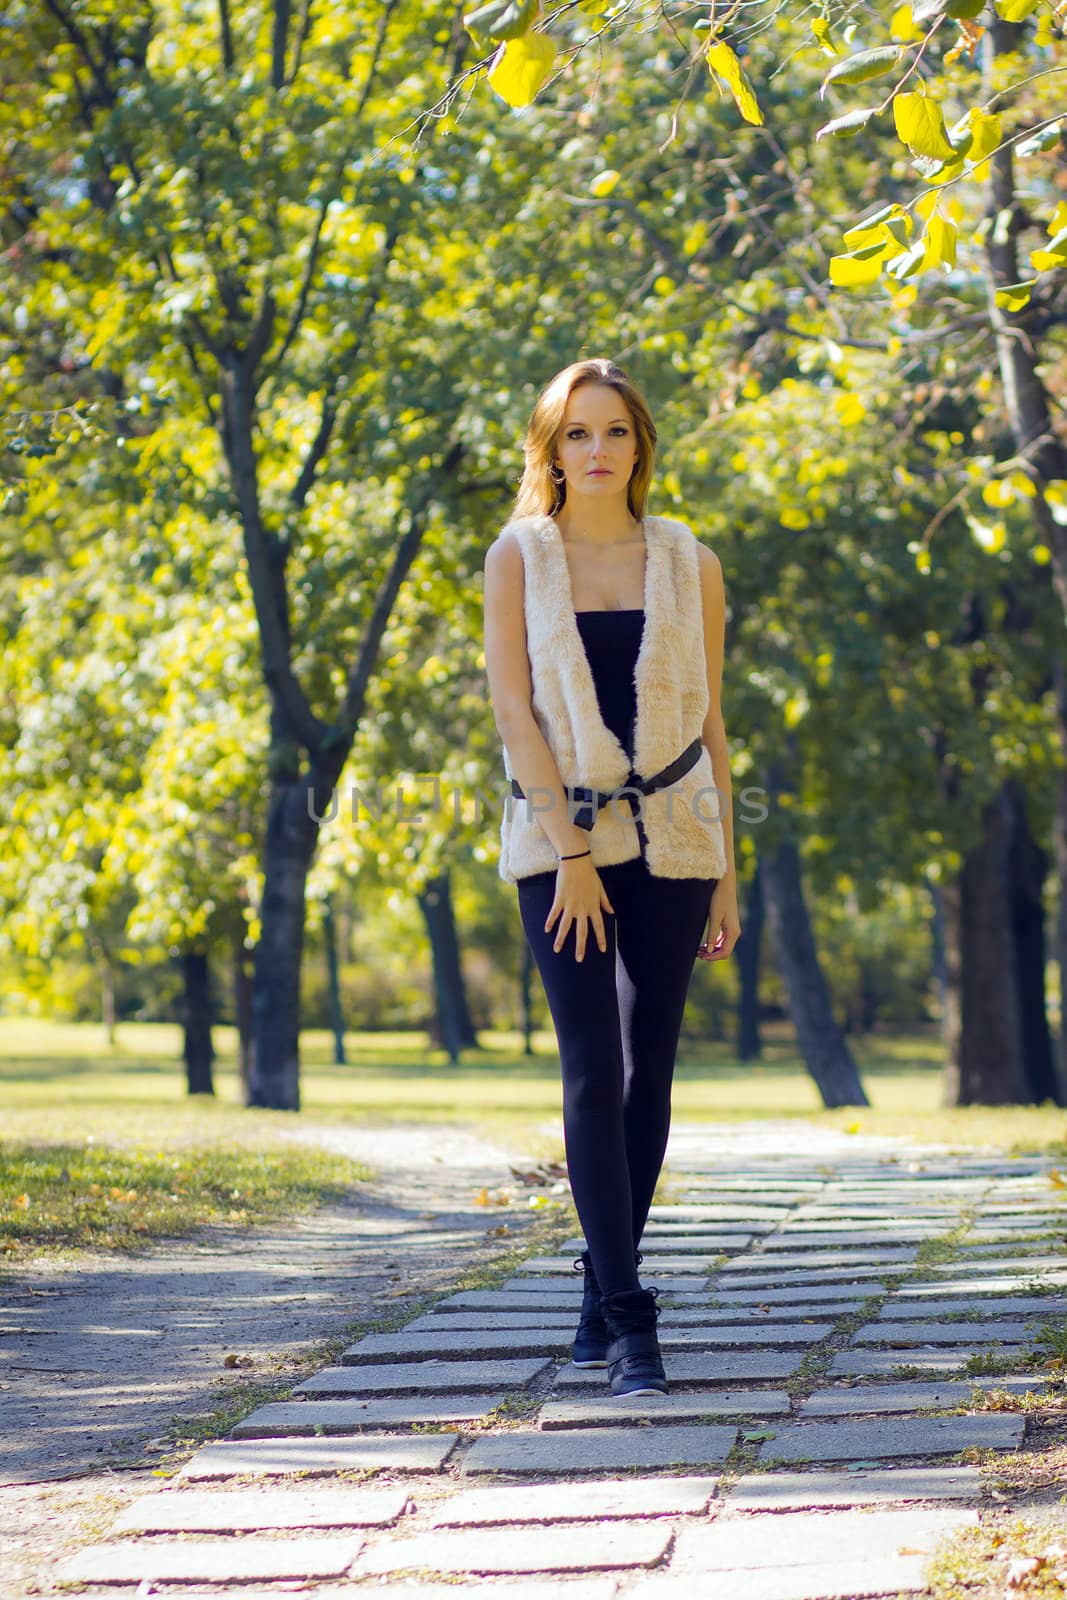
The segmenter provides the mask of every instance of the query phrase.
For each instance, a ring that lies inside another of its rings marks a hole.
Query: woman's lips
[[[593,476],[605,476],[610,475],[610,469],[592,469],[588,475]]]

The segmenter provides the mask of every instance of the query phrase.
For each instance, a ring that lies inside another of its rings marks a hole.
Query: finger
[[[588,923],[588,917],[581,914],[576,921],[576,958],[579,962],[583,960],[586,946]]]
[[[606,935],[603,920],[601,913],[597,911],[592,919],[597,940],[598,945],[602,953],[606,951]]]
[[[562,908],[561,904],[553,903],[544,926],[545,933],[551,931],[552,925],[558,916]]]
[[[554,951],[558,952],[566,941],[573,919],[568,911],[564,910],[554,944]]]

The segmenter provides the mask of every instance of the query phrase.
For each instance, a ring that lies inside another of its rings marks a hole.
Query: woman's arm
[[[725,597],[721,563],[716,554],[698,541],[698,554],[702,601],[703,626],[709,702],[700,737],[710,753],[724,836],[727,870],[721,882],[736,886],[731,783],[727,737],[721,709],[721,693],[725,640]]]
[[[532,683],[526,641],[524,609],[524,568],[521,549],[516,539],[505,531],[488,550],[484,565],[484,638],[487,675],[495,724],[508,752],[513,773],[530,801],[532,811],[561,857],[590,849],[589,834],[568,818],[566,791],[553,755],[532,712]]]

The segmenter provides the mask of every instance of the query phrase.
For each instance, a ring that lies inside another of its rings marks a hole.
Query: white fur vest
[[[624,786],[631,767],[624,747],[602,718],[591,668],[575,618],[567,557],[558,523],[546,514],[513,519],[507,526],[518,538],[524,559],[526,640],[532,680],[532,711],[558,767],[564,786],[584,786],[610,793]],[[644,780],[666,768],[700,733],[709,706],[696,538],[685,523],[657,516],[646,516],[645,620],[635,671],[636,706],[633,771]],[[724,839],[710,755],[705,745],[697,763],[676,783],[641,798],[639,814],[647,839],[646,861],[651,874],[665,878],[722,877],[726,869]],[[558,866],[558,854],[537,818],[546,797],[519,798],[507,794],[501,823],[499,875],[508,882]],[[587,838],[597,867],[633,859],[642,853],[637,823],[625,798],[621,796],[602,808]],[[506,745],[503,764],[509,784],[513,774]]]

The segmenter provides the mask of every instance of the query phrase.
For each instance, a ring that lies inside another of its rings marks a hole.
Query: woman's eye
[[[576,429],[568,432],[567,437],[572,440],[582,437],[584,430]]]

